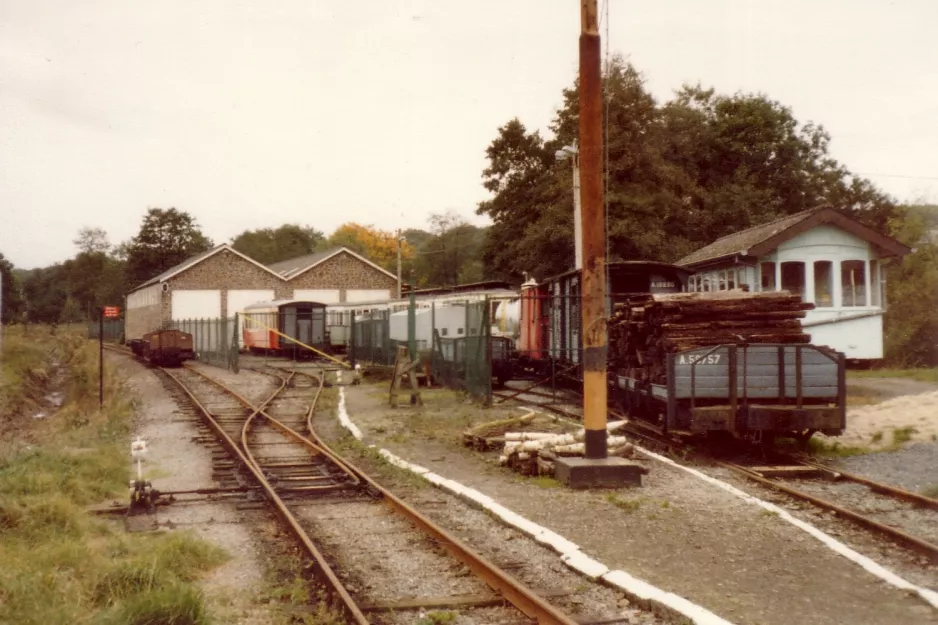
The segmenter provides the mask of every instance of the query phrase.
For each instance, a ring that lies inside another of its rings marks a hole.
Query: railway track
[[[196,368],[160,369],[179,390],[227,452],[223,471],[237,475],[227,488],[258,492],[275,510],[312,563],[311,570],[350,623],[413,623],[419,610],[458,608],[464,620],[481,623],[536,623],[573,625],[574,621],[539,596],[389,492],[362,471],[332,451],[314,432],[312,419],[324,387],[324,378],[304,371],[264,371],[272,380],[269,395],[261,401],[253,401]],[[129,351],[114,347],[113,351],[125,354]]]
[[[938,529],[921,535],[903,528],[903,517],[911,515],[936,515],[932,521],[938,521],[938,500],[890,485],[836,469],[803,454],[772,453],[758,461],[738,461],[716,458],[689,447],[682,439],[662,434],[650,426],[636,421],[631,421],[624,429],[630,435],[674,454],[685,456],[689,453],[702,462],[715,464],[751,481],[836,515],[897,544],[925,558],[932,564],[938,564]],[[511,389],[494,393],[499,399],[521,401],[528,405],[544,409],[574,420],[582,419],[575,404],[564,403],[563,397],[576,396],[572,391],[551,393],[533,389]],[[628,418],[610,410],[609,415],[619,419]],[[860,506],[863,510],[856,509],[858,500],[865,499]]]

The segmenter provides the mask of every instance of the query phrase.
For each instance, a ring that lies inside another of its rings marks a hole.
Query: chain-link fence
[[[493,369],[493,341],[498,343],[494,350],[506,363],[511,356],[510,339],[493,339],[491,335],[491,302],[486,299],[482,301],[454,301],[392,313],[388,309],[355,315],[352,325],[353,340],[349,356],[354,361],[363,364],[393,366],[398,345],[409,346],[412,339],[416,358],[420,361],[422,371],[433,382],[465,391],[484,402],[491,401]]]
[[[237,316],[230,318],[218,318],[177,320],[170,322],[169,328],[174,329],[191,334],[193,338],[193,349],[198,361],[216,366],[230,369],[237,373],[239,364],[239,324]]]
[[[106,319],[103,323],[103,341],[121,343],[124,339],[124,319]],[[100,321],[92,321],[87,323],[87,330],[89,339],[97,340],[99,337],[100,325]]]

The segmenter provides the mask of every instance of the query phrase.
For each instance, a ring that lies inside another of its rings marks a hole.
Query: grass
[[[416,621],[415,625],[448,625],[456,621],[457,615],[455,612],[449,611],[432,611]]]
[[[812,437],[808,442],[807,447],[810,454],[826,457],[847,457],[867,454],[871,452],[870,448],[862,446],[845,445],[837,441],[833,441],[829,442],[823,439],[816,437]]]
[[[880,378],[901,378],[925,382],[938,383],[938,367],[930,368],[894,369],[847,370],[847,379]]]
[[[908,442],[912,439],[912,435],[918,432],[918,430],[910,426],[893,429],[893,445],[896,447]]]
[[[921,494],[927,497],[938,499],[938,483],[934,483],[925,487],[921,490]]]
[[[879,390],[861,384],[853,383],[848,383],[846,396],[848,409],[861,406],[876,404],[881,402],[888,398],[888,395]]]
[[[114,524],[88,515],[86,505],[108,499],[125,498],[130,474],[129,450],[131,409],[130,398],[122,380],[107,366],[104,408],[98,408],[97,351],[82,335],[59,328],[54,332],[32,326],[27,337],[20,329],[5,333],[2,386],[4,434],[0,450],[0,622],[31,624],[93,622],[107,625],[171,623],[185,625],[208,623],[211,617],[196,582],[205,572],[226,560],[226,553],[190,534],[184,532],[127,535]],[[41,400],[54,371],[61,369],[66,401],[58,411],[41,420],[31,418],[32,402]]]
[[[611,493],[604,496],[607,502],[628,513],[633,513],[640,509],[644,501],[644,498],[624,499],[613,493]]]
[[[560,488],[563,486],[561,482],[550,476],[534,476],[530,477],[522,478],[525,483],[544,489],[553,489]]]

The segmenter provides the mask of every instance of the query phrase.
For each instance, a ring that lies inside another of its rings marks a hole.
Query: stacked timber
[[[568,457],[583,456],[585,452],[584,429],[549,415],[536,414],[532,411],[524,416],[481,424],[464,432],[464,445],[482,451],[501,449],[499,464],[527,476],[554,476],[555,462],[558,457]],[[608,452],[610,456],[630,457],[635,449],[624,437],[612,434],[624,425],[626,421],[612,421],[606,427],[610,434],[607,440]]]
[[[609,364],[610,370],[641,380],[656,383],[665,383],[667,354],[687,350],[730,343],[749,343],[807,344],[811,335],[805,334],[800,321],[814,305],[802,302],[800,296],[782,292],[752,293],[740,290],[715,292],[662,294],[639,294],[627,296],[624,301],[616,304],[608,325]]]

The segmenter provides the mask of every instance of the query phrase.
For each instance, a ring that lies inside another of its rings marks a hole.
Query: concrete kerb
[[[557,552],[565,566],[592,580],[600,581],[621,591],[633,602],[659,614],[691,622],[697,625],[734,625],[728,621],[680,596],[660,589],[621,570],[610,570],[607,566],[583,553],[578,545],[558,534],[533,522],[503,506],[480,492],[434,473],[423,467],[409,462],[382,448],[378,453],[394,466],[414,472],[432,484],[458,497],[469,505],[483,510],[499,521]],[[361,440],[361,432],[350,419],[345,404],[344,389],[340,388],[338,413],[340,422],[356,439]]]

